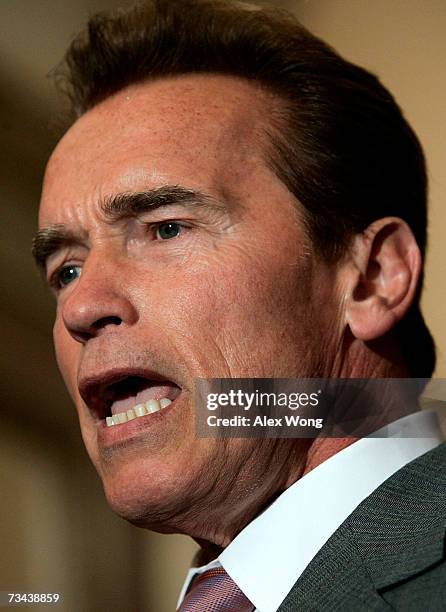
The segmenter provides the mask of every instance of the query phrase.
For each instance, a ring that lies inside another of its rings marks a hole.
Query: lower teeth
[[[166,398],[163,398],[159,400],[150,399],[144,404],[138,404],[133,408],[121,413],[106,417],[106,425],[109,427],[116,425],[122,424],[130,420],[144,416],[158,411],[166,407],[172,403],[170,399]]]

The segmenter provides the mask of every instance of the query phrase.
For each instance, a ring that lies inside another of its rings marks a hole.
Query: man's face
[[[47,167],[40,216],[40,228],[59,225],[72,234],[47,259],[47,274],[57,289],[57,311],[54,334],[58,364],[78,410],[83,437],[89,454],[102,479],[108,500],[116,511],[131,520],[162,529],[186,530],[185,522],[200,523],[200,512],[224,511],[230,523],[234,505],[246,512],[297,475],[303,467],[295,457],[296,441],[199,439],[195,436],[193,392],[196,377],[296,377],[322,374],[331,354],[329,338],[336,338],[337,312],[333,276],[311,253],[299,214],[299,204],[265,163],[267,143],[263,118],[268,111],[268,98],[249,84],[231,77],[188,76],[149,83],[125,89],[85,114],[62,139]],[[162,397],[174,400],[166,409],[107,428],[105,415],[124,411],[146,399]],[[133,199],[130,211],[128,195],[150,193]]]

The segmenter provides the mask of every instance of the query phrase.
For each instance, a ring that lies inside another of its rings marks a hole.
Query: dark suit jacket
[[[405,466],[386,481],[358,506],[322,548],[303,573],[279,608],[280,612],[334,611],[338,612],[365,611],[446,612],[446,563],[445,546],[446,524],[446,443],[444,443]]]

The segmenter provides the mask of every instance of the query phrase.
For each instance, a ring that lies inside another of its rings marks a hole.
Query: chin
[[[144,527],[155,531],[164,532],[178,531],[178,520],[184,509],[190,507],[189,492],[193,492],[193,487],[188,487],[183,474],[174,474],[165,469],[160,468],[159,464],[142,465],[136,466],[130,463],[103,477],[103,485],[106,498],[111,510],[124,519],[139,527]]]

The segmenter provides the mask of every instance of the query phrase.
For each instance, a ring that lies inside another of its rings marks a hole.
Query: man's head
[[[45,179],[36,251],[58,296],[54,335],[59,366],[77,406],[86,447],[101,476],[111,506],[132,521],[161,529],[175,529],[222,545],[273,496],[296,479],[304,468],[308,441],[196,439],[194,428],[193,383],[199,377],[272,377],[430,375],[434,361],[431,340],[416,306],[420,288],[421,253],[425,247],[425,171],[420,146],[389,94],[372,75],[344,61],[284,14],[226,2],[155,1],[127,14],[92,20],[88,34],[75,41],[68,55],[72,100],[78,117],[53,154]],[[104,417],[152,397],[174,400],[161,411],[107,429]],[[405,350],[403,329],[410,329],[420,359]]]

